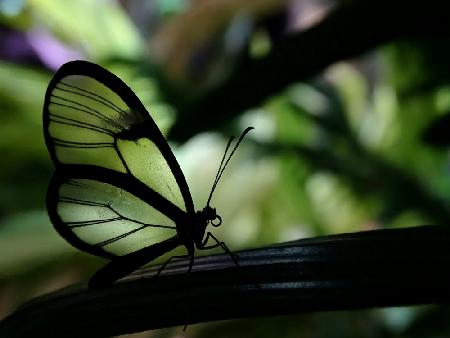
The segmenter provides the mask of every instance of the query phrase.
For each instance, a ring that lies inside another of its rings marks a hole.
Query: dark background
[[[219,185],[213,201],[225,223],[216,233],[234,250],[318,235],[363,230],[432,224],[448,226],[450,217],[450,168],[449,164],[450,124],[450,6],[441,1],[330,1],[308,0],[286,1],[200,0],[140,1],[37,1],[0,0],[0,319],[9,314],[20,304],[36,296],[87,279],[104,261],[72,249],[52,228],[45,211],[45,192],[53,168],[44,143],[41,123],[44,94],[52,74],[66,61],[84,59],[100,64],[122,78],[137,93],[169,140],[188,181],[197,209],[203,208],[228,137],[239,133],[250,124],[255,127],[238,152]],[[192,325],[185,334],[178,328],[136,334],[135,337],[241,337],[448,337],[450,333],[448,308],[422,306],[241,320]]]

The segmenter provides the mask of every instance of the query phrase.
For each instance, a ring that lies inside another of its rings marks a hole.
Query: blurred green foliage
[[[315,78],[296,83],[224,125],[221,130],[196,135],[183,144],[173,144],[174,151],[187,178],[196,205],[199,209],[206,199],[228,136],[252,124],[256,129],[233,161],[217,190],[214,202],[225,222],[217,233],[231,248],[238,249],[322,234],[386,227],[399,227],[429,224],[447,225],[450,217],[450,184],[447,129],[441,127],[439,136],[429,131],[430,125],[448,115],[450,108],[448,58],[450,51],[447,37],[431,41],[418,39],[390,43],[355,59],[338,62],[325,69]],[[44,144],[41,121],[42,107],[46,87],[56,67],[71,59],[85,59],[101,64],[122,78],[137,93],[163,131],[168,132],[178,113],[164,97],[168,78],[186,94],[204,92],[221,82],[245,53],[257,59],[274,47],[270,27],[258,24],[259,18],[279,14],[280,5],[269,1],[260,6],[246,7],[243,1],[231,1],[225,13],[219,4],[202,5],[185,1],[105,1],[95,2],[84,0],[58,2],[42,0],[0,0],[0,29],[2,48],[0,64],[0,151],[2,155],[0,177],[0,317],[5,316],[26,299],[87,278],[103,261],[74,250],[55,233],[45,213],[45,191],[53,169]],[[327,337],[403,337],[409,332],[408,337],[446,336],[450,330],[439,309],[432,307],[319,314],[281,318],[234,321],[198,325],[189,329],[188,336],[240,336]],[[175,336],[180,330],[161,330],[147,336]],[[241,44],[227,40],[231,30],[245,41]],[[308,1],[322,11],[323,1]],[[411,334],[412,327],[419,327],[423,335]],[[160,72],[165,73],[165,86],[160,85]],[[233,20],[245,11],[247,19]],[[192,32],[193,39],[185,39]]]

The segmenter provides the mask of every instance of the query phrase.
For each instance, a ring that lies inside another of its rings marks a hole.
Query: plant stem
[[[257,249],[238,252],[241,267],[234,266],[229,256],[223,254],[197,258],[192,274],[185,274],[187,262],[177,261],[169,266],[160,277],[152,278],[158,266],[141,270],[109,288],[100,290],[90,290],[83,286],[74,286],[36,299],[22,306],[0,323],[0,337],[56,336],[75,337],[116,335],[166,327],[218,320],[256,316],[265,316],[306,312],[422,304],[449,304],[450,229],[431,225],[412,228],[378,230],[305,239]]]

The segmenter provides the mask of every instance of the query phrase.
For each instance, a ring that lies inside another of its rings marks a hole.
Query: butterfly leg
[[[211,232],[208,232],[206,237],[202,244],[202,248],[198,248],[201,250],[205,250],[215,248],[220,246],[231,258],[235,264],[235,265],[239,267],[239,263],[238,262],[239,256],[231,252],[224,242],[219,241]],[[212,245],[206,246],[206,244],[210,237],[217,243]]]
[[[189,320],[190,304],[190,291],[189,282],[187,283],[186,296],[187,302],[186,313],[186,317],[185,324],[183,328],[183,332],[185,332],[187,328]],[[190,256],[190,258],[189,267],[187,272],[188,276],[189,276],[193,266],[194,262],[194,256],[193,254],[189,254],[184,256]]]
[[[162,264],[158,271],[154,277],[158,277],[167,265],[169,264],[172,259],[177,258],[184,258],[191,257],[191,260],[190,260],[188,272],[190,272],[192,268],[193,262],[193,256],[186,254],[187,255],[172,256]]]
[[[172,256],[162,264],[158,271],[154,277],[155,278],[159,276],[165,267],[169,264],[172,259],[177,258],[185,258],[190,257],[189,265],[188,269],[187,274],[190,274],[191,271],[194,263],[194,255],[192,254],[185,254],[187,255]],[[183,328],[183,331],[185,331],[188,325],[189,319],[189,313],[190,305],[189,298],[190,292],[189,285],[186,290],[187,307],[186,308],[186,317],[185,324]]]
[[[238,269],[240,266],[238,261],[239,257],[239,256],[231,252],[224,242],[219,241],[211,232],[208,232],[206,237],[202,244],[202,247],[198,249],[203,250],[215,248],[220,246],[232,259]],[[210,237],[217,243],[212,245],[206,246],[207,240],[208,242],[209,237]],[[258,288],[262,288],[259,284],[255,282],[250,282],[253,284]]]

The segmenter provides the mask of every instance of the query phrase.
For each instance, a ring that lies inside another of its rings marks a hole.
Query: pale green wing
[[[170,238],[177,234],[175,222],[133,193],[109,183],[101,182],[95,179],[85,178],[85,174],[81,172],[80,178],[69,178],[71,176],[55,174],[50,184],[47,203],[50,217],[57,231],[70,243],[78,248],[96,255],[111,258],[115,256],[121,256],[141,249]]]
[[[44,132],[47,146],[57,169],[64,164],[83,165],[100,167],[131,175],[185,212],[195,213],[190,193],[183,174],[169,146],[156,125],[140,101],[128,87],[114,75],[98,65],[82,61],[75,61],[66,64],[60,68],[50,83],[46,95],[44,107]]]

